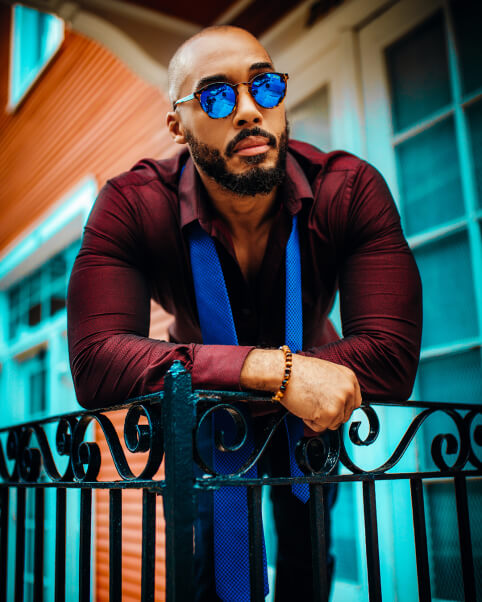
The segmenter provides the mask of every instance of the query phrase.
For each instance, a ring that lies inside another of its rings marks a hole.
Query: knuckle
[[[332,406],[328,408],[325,414],[325,415],[328,420],[332,420],[336,418],[337,417],[339,413],[338,409]]]

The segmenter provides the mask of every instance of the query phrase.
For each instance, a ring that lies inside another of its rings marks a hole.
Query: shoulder
[[[113,245],[128,248],[131,254],[133,248],[148,247],[165,232],[174,231],[178,218],[178,206],[177,183],[180,166],[185,158],[183,152],[169,159],[160,161],[151,159],[142,159],[130,170],[109,179],[100,191],[89,216],[85,229],[87,237],[111,241]]]
[[[330,173],[356,173],[368,165],[364,160],[351,153],[341,150],[326,152],[310,144],[296,140],[290,139],[289,144],[289,151],[295,158],[300,165],[307,176],[313,173],[320,175],[326,175]]]
[[[168,195],[177,192],[177,185],[180,171],[187,157],[187,152],[183,151],[167,159],[159,160],[148,158],[143,159],[139,161],[129,170],[109,179],[106,184],[106,187],[113,189],[126,198],[146,199],[154,192],[158,198],[159,193]]]
[[[346,151],[340,150],[325,152],[309,144],[290,139],[289,148],[290,155],[296,160],[296,164],[303,173],[310,186],[312,192],[314,205],[314,213],[320,212],[326,219],[330,210],[335,210],[338,217],[342,209],[346,211],[353,198],[367,182],[381,177],[375,168],[359,157]]]
[[[100,221],[113,220],[120,220],[131,229],[139,231],[145,237],[155,225],[156,229],[173,227],[179,214],[178,187],[179,174],[188,153],[183,152],[165,160],[143,159],[137,163],[129,170],[109,179],[100,191],[93,208],[89,221],[90,226]]]
[[[289,150],[303,171],[311,185],[315,199],[322,193],[324,197],[335,196],[335,192],[343,191],[343,197],[346,201],[356,193],[360,193],[365,185],[370,184],[376,186],[387,187],[383,177],[375,167],[363,159],[351,153],[341,150],[325,152],[310,144],[294,140],[289,140]],[[316,186],[323,181],[323,187]]]
[[[353,234],[362,230],[369,230],[368,225],[371,224],[379,228],[396,226],[399,222],[399,216],[385,180],[375,167],[366,161],[350,153],[339,150],[326,153],[309,144],[290,140],[290,152],[294,155],[310,184],[313,194],[313,208],[310,214],[311,225],[322,232],[330,232],[339,240],[345,240],[349,232]]]

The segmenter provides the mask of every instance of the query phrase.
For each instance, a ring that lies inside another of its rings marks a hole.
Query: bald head
[[[207,37],[217,36],[221,38],[224,36],[236,36],[245,37],[257,43],[262,47],[254,36],[247,31],[241,28],[228,25],[215,25],[204,29],[188,39],[179,47],[171,59],[168,68],[168,91],[170,100],[172,104],[179,99],[181,88],[186,78],[192,71],[192,62],[193,55],[198,53],[203,39]],[[270,57],[263,47],[264,52]]]

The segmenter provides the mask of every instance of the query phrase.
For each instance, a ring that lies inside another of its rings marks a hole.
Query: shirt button
[[[248,317],[250,316],[252,312],[251,311],[249,308],[246,307],[241,309],[243,316]]]

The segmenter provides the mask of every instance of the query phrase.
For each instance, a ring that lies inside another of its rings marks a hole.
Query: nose
[[[255,102],[250,93],[247,85],[239,85],[237,88],[238,96],[236,110],[235,108],[234,122],[237,127],[244,127],[250,124],[261,124],[262,120],[262,114],[259,107]]]

